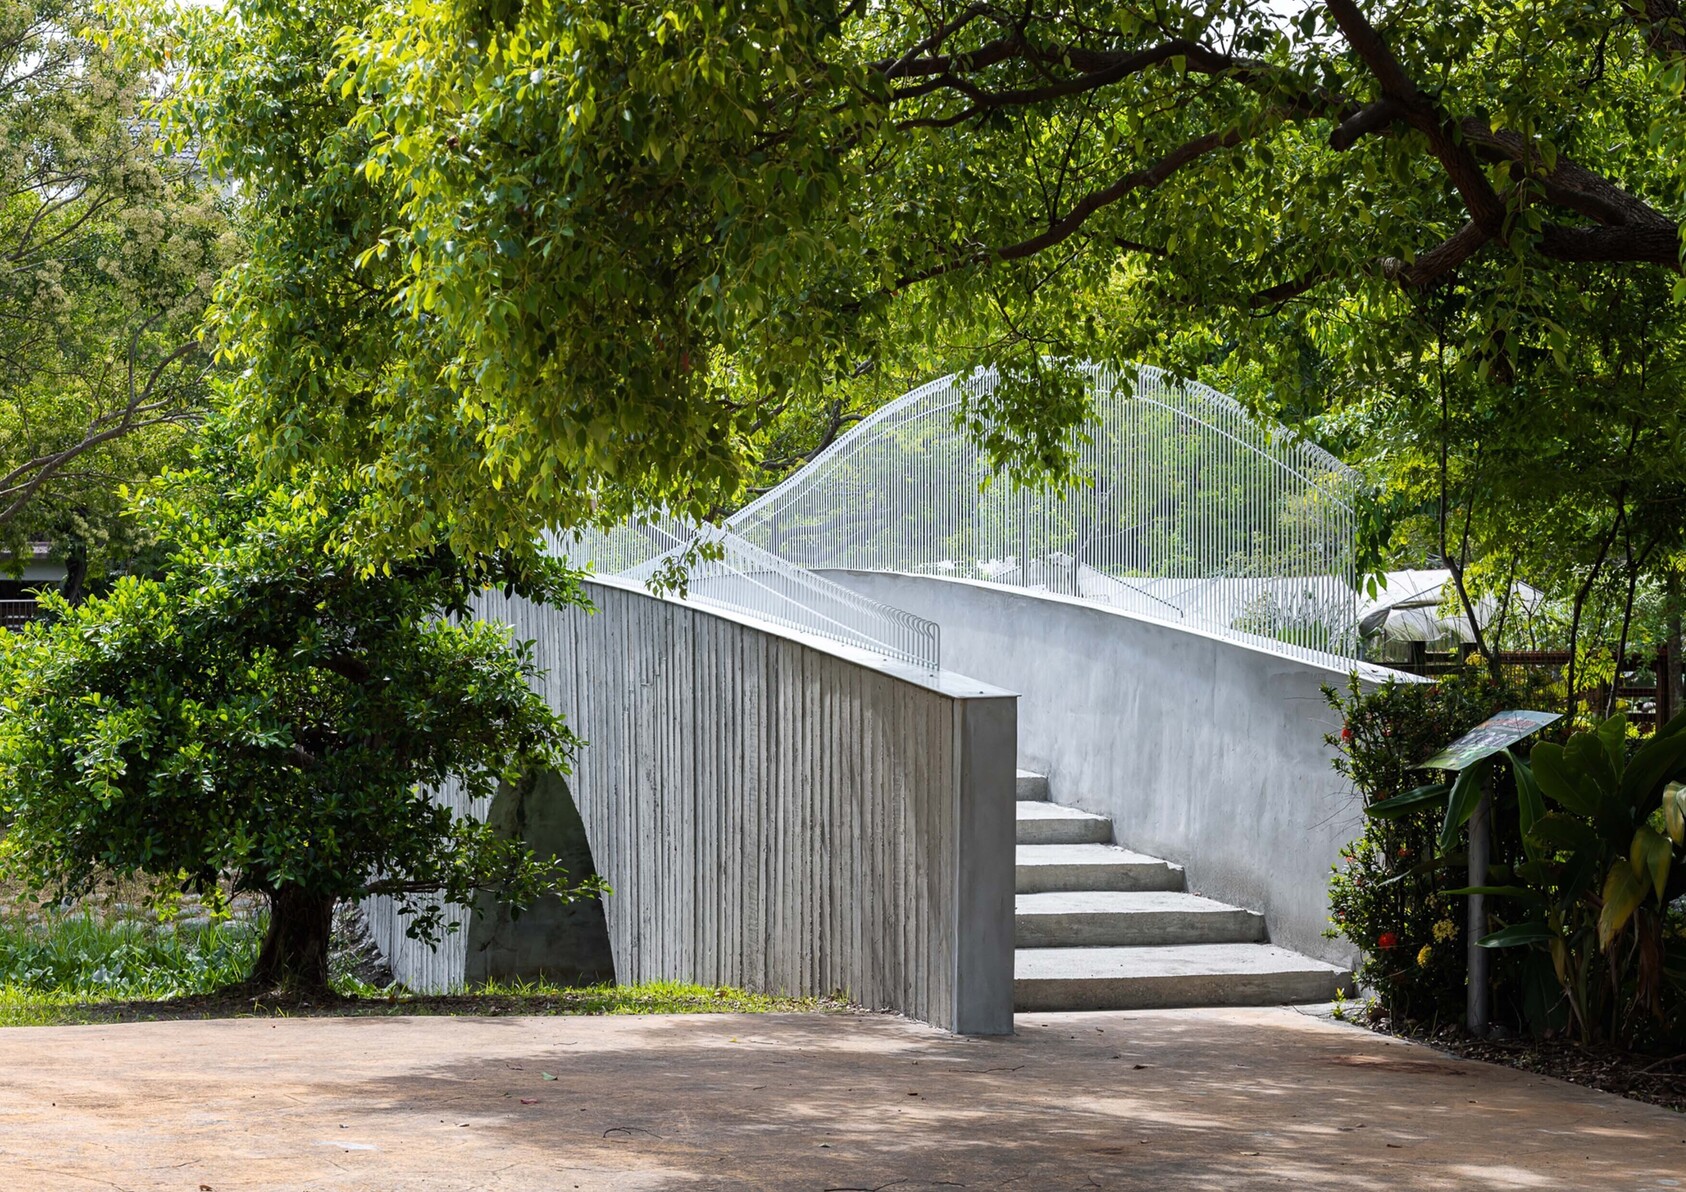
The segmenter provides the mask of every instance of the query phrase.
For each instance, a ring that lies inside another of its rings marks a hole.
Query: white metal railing
[[[799,472],[728,520],[734,534],[806,570],[859,569],[947,575],[1064,594],[1183,623],[1294,655],[1347,660],[1357,657],[1356,474],[1327,453],[1280,427],[1256,422],[1232,398],[1143,365],[1125,372],[1084,364],[1080,370],[1092,396],[1092,414],[1071,443],[1077,466],[1074,481],[1053,487],[1021,488],[996,473],[964,424],[994,395],[1001,378],[990,370],[935,380],[875,412]]]
[[[552,552],[602,574],[656,588],[680,584],[674,593],[689,602],[745,614],[766,622],[930,670],[940,668],[940,636],[937,624],[864,596],[769,553],[721,526],[694,527],[677,519],[656,517],[630,521],[606,532],[588,531],[577,535],[551,538]]]

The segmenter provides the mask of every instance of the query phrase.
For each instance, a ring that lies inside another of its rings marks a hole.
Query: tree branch
[[[1630,224],[1675,228],[1673,220],[1605,178],[1566,158],[1558,157],[1550,170],[1544,168],[1544,154],[1540,147],[1529,139],[1509,130],[1494,130],[1483,120],[1468,118],[1458,126],[1466,142],[1481,150],[1492,159],[1515,162],[1529,168],[1531,178],[1539,184],[1548,200],[1603,223],[1621,225]]]
[[[317,660],[316,665],[332,673],[340,675],[358,686],[366,686],[372,681],[373,673],[363,660],[353,655],[331,655]]]
[[[1678,0],[1624,0],[1622,6],[1645,33],[1647,45],[1651,52],[1665,61],[1686,56],[1686,20],[1683,16]]]
[[[1412,288],[1425,289],[1455,269],[1489,242],[1491,238],[1483,228],[1472,221],[1466,223],[1455,233],[1408,264],[1396,258],[1385,258],[1382,263],[1383,275]]]
[[[1077,232],[1092,215],[1135,191],[1155,189],[1183,167],[1213,152],[1240,144],[1241,132],[1232,130],[1224,133],[1212,133],[1188,142],[1161,158],[1151,166],[1126,174],[1109,186],[1086,195],[1062,218],[1037,235],[1012,244],[967,253],[898,280],[894,288],[899,289],[974,265],[990,262],[1023,259],[1058,244]]]
[[[1249,298],[1249,306],[1256,310],[1278,306],[1312,289],[1331,275],[1329,271],[1320,267],[1289,281],[1277,284],[1255,293]]]
[[[1384,99],[1365,106],[1336,125],[1329,137],[1330,148],[1344,152],[1364,136],[1383,130],[1404,116],[1403,110],[1391,100]]]
[[[1378,82],[1384,99],[1396,105],[1404,119],[1413,127],[1422,132],[1472,218],[1491,239],[1503,235],[1504,207],[1476,158],[1432,100],[1410,79],[1381,36],[1362,14],[1355,0],[1325,0],[1326,6],[1350,46]]]

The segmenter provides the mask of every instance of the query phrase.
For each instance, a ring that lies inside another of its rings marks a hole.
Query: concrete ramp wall
[[[617,978],[624,983],[669,979],[804,995],[835,993],[964,1033],[1011,1032],[1016,701],[1009,693],[947,673],[925,673],[610,582],[588,584],[596,612],[559,612],[493,596],[479,614],[511,624],[518,639],[533,640],[548,698],[587,742],[569,779],[598,868],[613,890],[604,905]],[[402,981],[425,988],[451,988],[463,982],[464,931],[435,952],[408,940],[389,903],[373,898],[367,905],[373,930]]]
[[[1018,692],[1020,764],[1049,774],[1054,799],[1113,819],[1119,843],[1185,865],[1192,890],[1264,913],[1273,942],[1336,964],[1350,965],[1357,954],[1345,941],[1327,939],[1329,869],[1363,828],[1358,798],[1333,770],[1324,735],[1340,727],[1319,688],[1345,685],[1354,666],[1373,679],[1392,673],[1359,664],[1320,666],[1205,633],[1073,599],[960,580],[871,572],[833,571],[824,573],[864,594],[939,623],[946,666]]]

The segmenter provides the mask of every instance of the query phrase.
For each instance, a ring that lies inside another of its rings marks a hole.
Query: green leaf
[[[1591,827],[1581,821],[1552,811],[1535,823],[1532,834],[1534,839],[1554,850],[1578,854],[1596,855],[1601,847],[1600,839]]]
[[[1547,901],[1547,896],[1541,891],[1528,887],[1509,885],[1482,885],[1448,889],[1443,892],[1448,895],[1465,896],[1476,894],[1509,897],[1540,902]]]
[[[1612,770],[1619,772],[1622,768],[1626,750],[1627,730],[1628,719],[1626,713],[1618,713],[1600,724],[1594,732],[1604,748]]]
[[[1546,814],[1543,795],[1530,765],[1507,748],[1506,755],[1510,762],[1518,796],[1520,829],[1525,851],[1530,860],[1538,860],[1541,851],[1538,843],[1532,835],[1534,827]]]
[[[1483,794],[1484,779],[1491,768],[1485,759],[1460,771],[1451,791],[1438,842],[1439,850],[1444,853],[1456,841],[1459,831],[1469,819],[1479,804]]]
[[[1589,782],[1574,763],[1586,752],[1583,746],[1572,758],[1567,748],[1551,742],[1542,742],[1534,747],[1530,757],[1532,773],[1544,795],[1566,809],[1579,815],[1592,816],[1600,803],[1596,783]],[[1593,740],[1595,748],[1601,749],[1594,739],[1580,733],[1574,740]]]
[[[1686,843],[1686,784],[1676,781],[1668,784],[1663,793],[1662,806],[1666,834],[1677,845]]]
[[[1485,936],[1477,941],[1478,946],[1488,948],[1501,948],[1522,946],[1550,942],[1559,936],[1543,923],[1528,922],[1509,926]]]
[[[1636,876],[1643,880],[1649,879],[1660,903],[1663,898],[1672,859],[1672,845],[1670,839],[1647,826],[1642,826],[1634,834],[1630,848],[1629,857],[1630,865]]]
[[[1384,819],[1396,819],[1416,809],[1432,804],[1443,802],[1451,789],[1451,785],[1443,782],[1418,787],[1408,792],[1379,801],[1367,807],[1364,814],[1372,817]]]
[[[1598,922],[1599,940],[1601,948],[1607,948],[1644,900],[1648,888],[1627,859],[1621,859],[1612,866],[1606,878],[1603,889],[1603,903]]]
[[[1654,736],[1637,750],[1622,775],[1621,794],[1628,804],[1643,815],[1648,811],[1651,798],[1660,782],[1680,775],[1686,764],[1686,732]]]

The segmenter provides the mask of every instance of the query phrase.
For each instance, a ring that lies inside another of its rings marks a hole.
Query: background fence
[[[37,601],[31,599],[26,600],[0,600],[0,628],[20,628],[35,618],[38,613]]]

